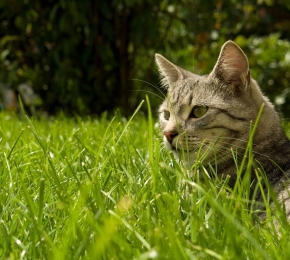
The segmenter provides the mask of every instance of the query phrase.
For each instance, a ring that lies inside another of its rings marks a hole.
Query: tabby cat
[[[290,217],[290,199],[288,190],[290,173],[290,142],[286,137],[282,129],[279,117],[270,101],[262,93],[257,83],[251,76],[247,57],[238,45],[232,41],[227,41],[222,47],[217,61],[211,73],[203,76],[194,74],[175,65],[159,54],[155,55],[161,78],[162,85],[167,89],[168,95],[159,109],[161,129],[163,133],[165,146],[171,150],[178,158],[183,158],[189,169],[195,161],[197,154],[207,154],[204,164],[209,163],[214,160],[218,162],[218,174],[222,176],[230,176],[234,184],[237,168],[231,149],[237,151],[238,156],[242,157],[248,142],[251,122],[255,121],[262,105],[264,106],[253,141],[253,154],[258,166],[263,168],[270,183],[276,191],[280,202],[284,202],[287,216]]]

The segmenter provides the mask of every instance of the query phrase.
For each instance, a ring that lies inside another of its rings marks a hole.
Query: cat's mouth
[[[183,134],[179,136],[174,138],[171,143],[167,142],[167,147],[170,146],[171,150],[175,151],[179,153],[190,153],[196,151],[197,148],[198,150],[198,146],[197,144],[200,140],[199,138],[191,136],[188,136],[184,137],[185,132]]]
[[[191,153],[195,152],[201,148],[201,146],[205,146],[203,147],[207,148],[211,147],[212,143],[205,140],[202,142],[200,142],[200,139],[196,137],[188,137],[188,141],[187,138],[184,142],[182,139],[178,139],[174,138],[171,144],[166,140],[165,139],[165,143],[168,149],[173,151],[177,153]]]
[[[196,149],[191,148],[193,149],[180,147],[176,147],[173,145],[171,145],[172,150],[179,153],[184,152],[190,153],[194,151]]]
[[[181,147],[178,147],[177,145],[170,143],[169,142],[165,140],[165,142],[164,142],[166,147],[170,150],[174,152],[180,153],[181,152],[183,151],[181,150],[185,150]]]

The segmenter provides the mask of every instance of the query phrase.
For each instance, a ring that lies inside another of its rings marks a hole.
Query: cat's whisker
[[[159,87],[151,83],[144,80],[136,79],[130,79],[134,81],[138,81],[144,83],[145,83],[151,86],[160,92],[161,94],[164,98],[165,100],[166,96],[162,91],[161,91]]]
[[[236,140],[242,142],[246,144],[248,143],[248,140],[245,140],[237,138],[227,137],[222,136],[218,138],[221,139],[225,139]],[[253,146],[255,146],[255,143],[252,143]]]
[[[144,90],[130,90],[131,92],[135,91],[133,92],[142,92],[149,93],[156,96],[162,100],[163,100],[163,98],[155,93],[150,91]]]
[[[219,141],[220,143],[225,144],[230,144],[230,146],[234,146],[234,148],[244,150],[245,152],[246,148],[247,147],[240,146],[233,144],[225,142]],[[253,153],[258,155],[263,156],[268,158],[269,156],[266,155],[255,151],[252,151]],[[236,140],[243,141],[239,139],[238,139]],[[247,143],[248,143],[248,141],[244,141]],[[230,139],[234,139],[236,138],[232,138]],[[213,139],[212,139],[213,141],[215,140]],[[209,140],[211,140],[210,138]]]
[[[228,144],[227,142],[220,142],[222,141],[217,142],[213,139],[206,139],[209,140],[210,142],[201,141],[197,142],[195,141],[194,143],[196,147],[192,150],[188,150],[185,144],[185,148],[181,150],[185,153],[184,157],[187,158],[186,154],[191,153],[196,153],[200,151],[201,151],[203,147],[206,151],[202,151],[202,153],[199,158],[199,160],[203,161],[206,157],[209,157],[211,163],[219,163],[228,160],[228,159],[233,157],[233,152],[238,150],[242,150],[244,151],[247,149],[244,147],[240,147],[236,145],[230,144],[232,146],[228,147],[222,147],[221,146],[219,150],[217,146],[221,143]],[[244,157],[244,153],[237,152],[235,155],[238,164],[242,161]],[[235,146],[234,148],[232,147]],[[266,155],[261,155],[264,156]]]
[[[159,75],[159,73],[151,66],[147,63],[145,64],[157,75]]]

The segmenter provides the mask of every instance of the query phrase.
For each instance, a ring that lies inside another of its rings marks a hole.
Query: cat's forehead
[[[203,76],[195,75],[188,78],[179,83],[178,85],[173,88],[170,88],[168,92],[168,100],[171,104],[174,107],[182,105],[186,105],[190,106],[198,104],[200,105],[204,104],[209,103],[215,99],[216,99],[219,94],[217,90],[217,86],[218,82],[206,75]]]

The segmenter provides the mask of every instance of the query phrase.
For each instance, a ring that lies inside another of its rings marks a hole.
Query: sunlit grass
[[[71,119],[61,116],[54,119],[30,119],[2,113],[0,117],[1,164],[0,177],[0,259],[290,259],[289,225],[284,217],[281,209],[277,209],[278,221],[283,224],[279,236],[272,224],[270,208],[267,209],[267,218],[264,224],[254,220],[255,210],[246,194],[250,184],[242,179],[232,193],[227,186],[227,180],[207,177],[201,161],[197,161],[192,168],[193,176],[163,148],[158,127],[149,115],[149,119],[137,112],[131,119],[125,119],[118,114],[113,118],[109,118],[104,114],[100,119],[85,118]],[[202,181],[198,180],[201,175],[205,176]]]

